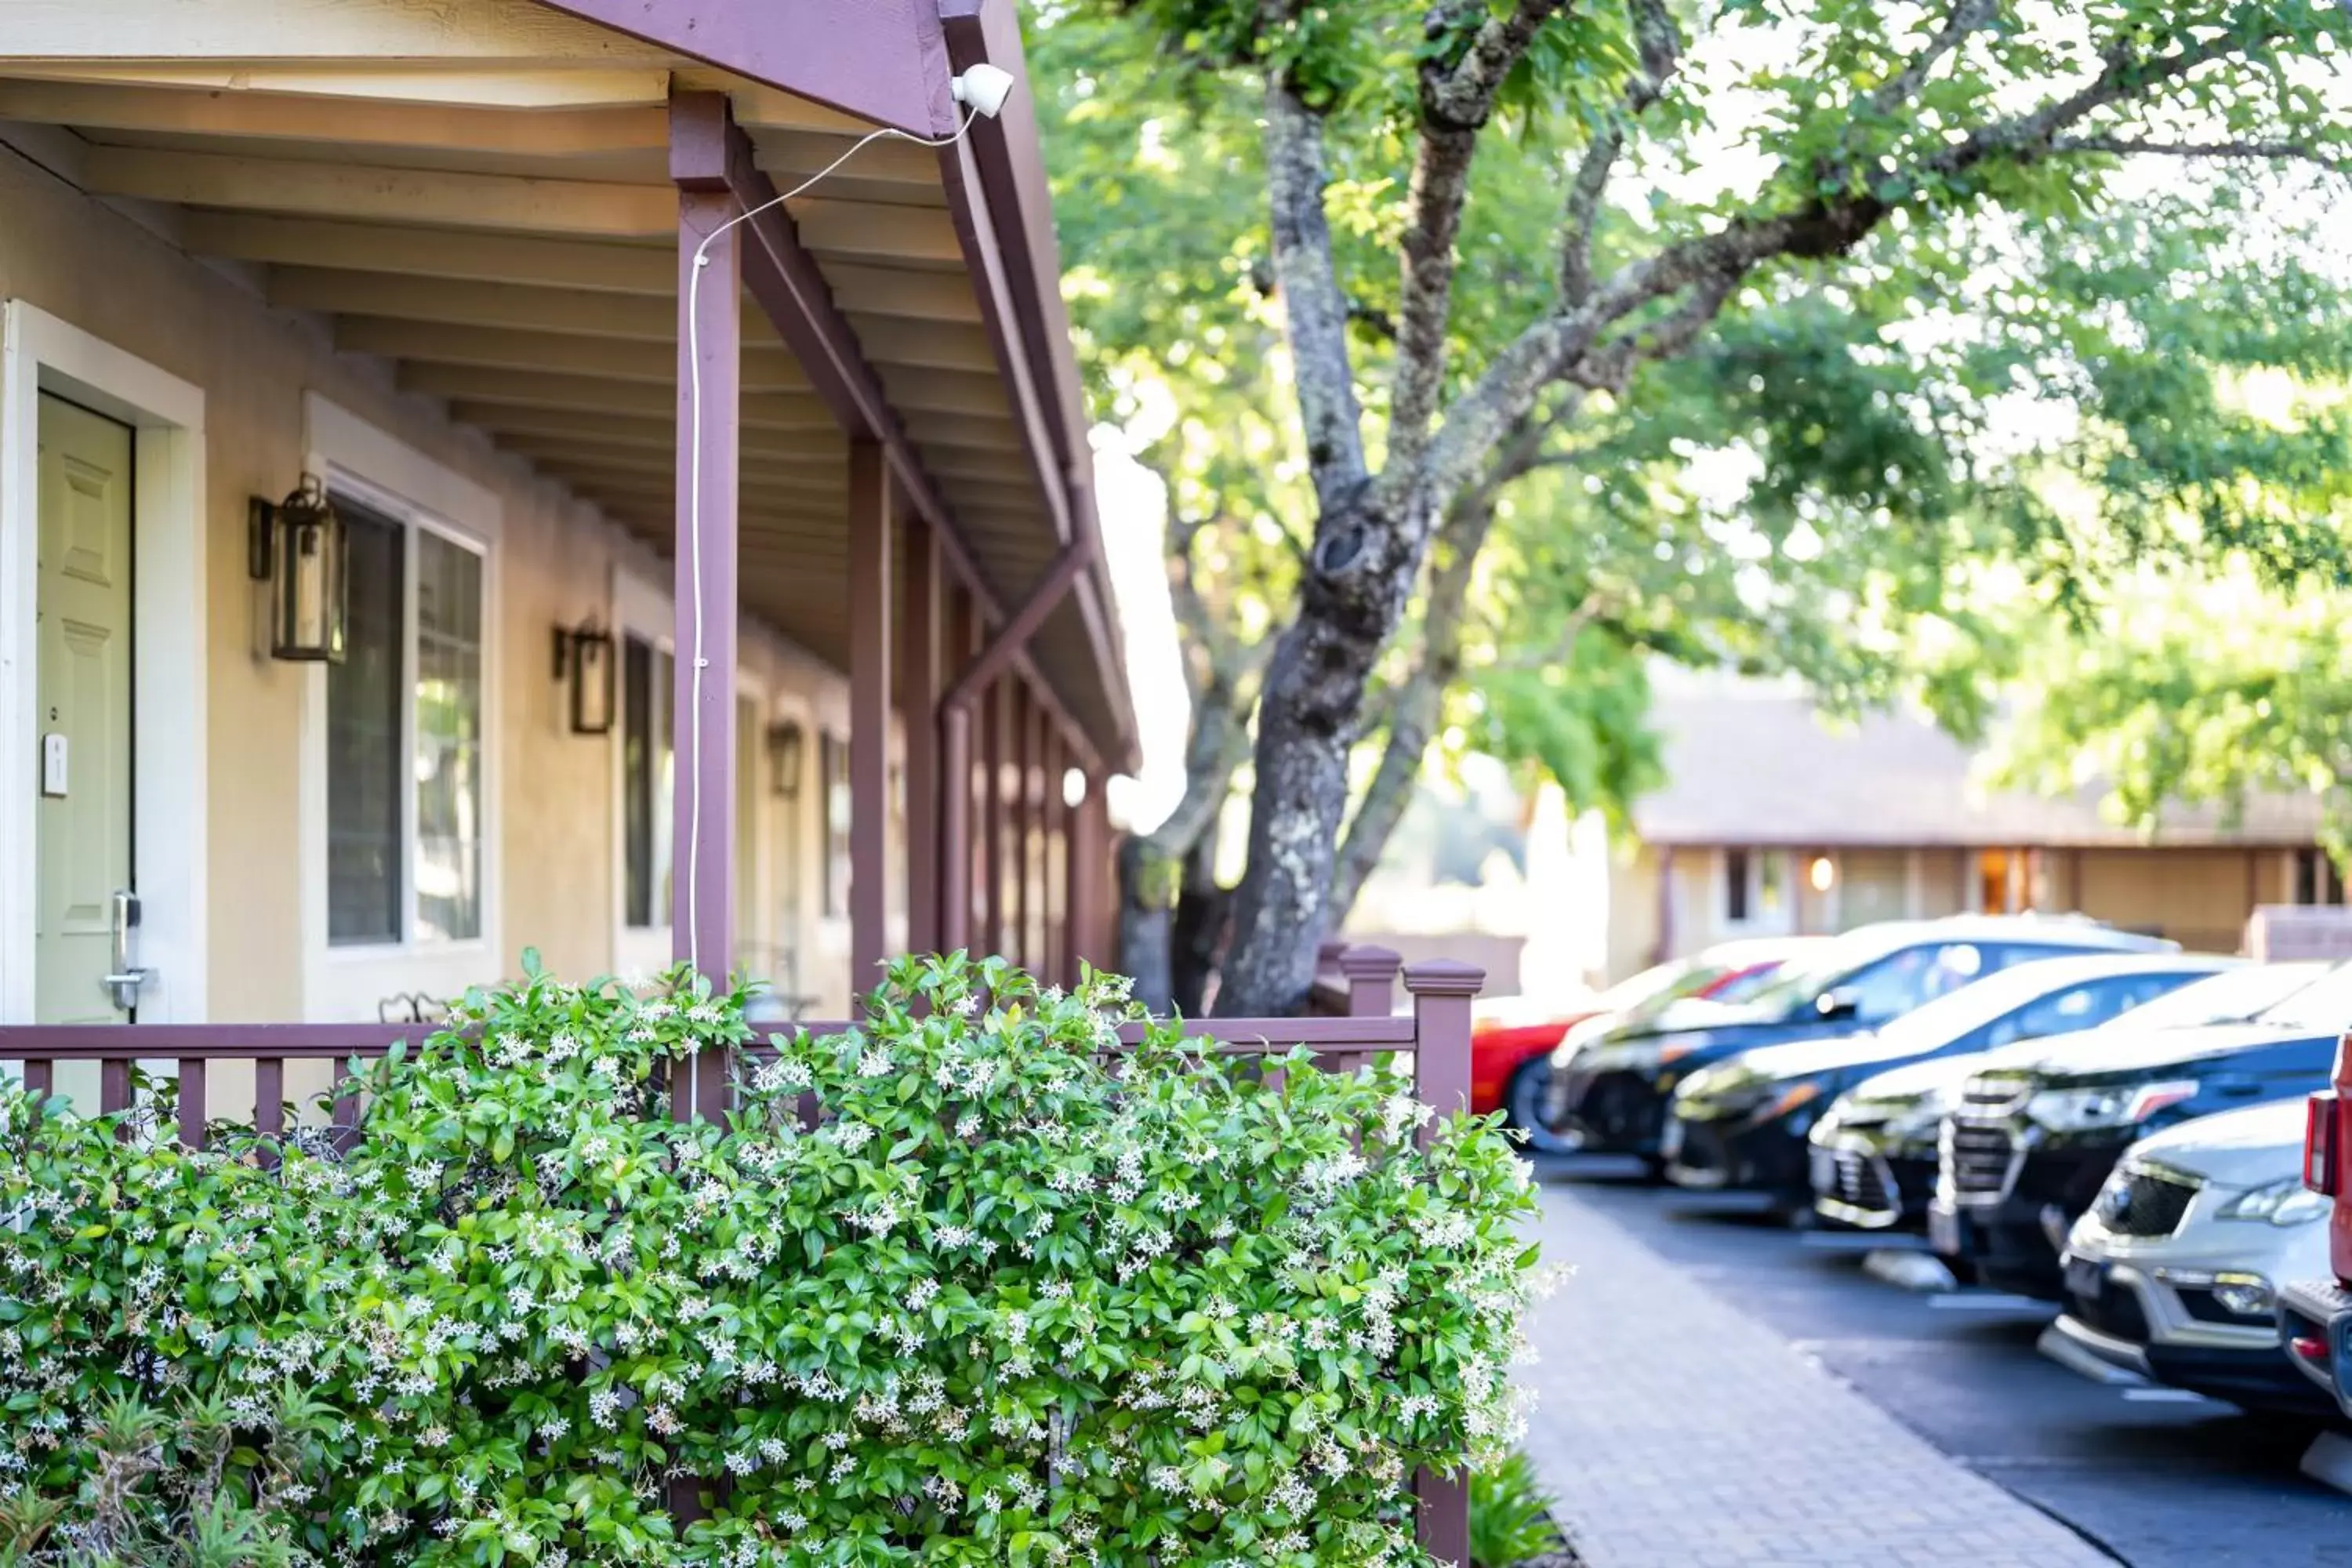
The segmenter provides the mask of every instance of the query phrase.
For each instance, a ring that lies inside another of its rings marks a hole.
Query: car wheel
[[[1546,1124],[1543,1113],[1550,1085],[1550,1063],[1548,1057],[1537,1056],[1523,1063],[1509,1079],[1503,1097],[1507,1124],[1524,1133],[1526,1150],[1536,1153],[1553,1154],[1570,1152],[1574,1145]]]

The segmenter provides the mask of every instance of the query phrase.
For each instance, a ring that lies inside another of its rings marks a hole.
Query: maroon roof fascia
[[[1130,772],[1139,763],[1124,652],[1108,608],[1111,602],[1094,493],[1091,448],[1068,316],[1060,291],[1060,256],[1034,103],[1013,0],[937,0],[951,71],[959,73],[984,61],[1012,73],[1020,83],[996,120],[977,120],[964,145],[941,150],[940,160],[951,214],[975,280],[982,287],[983,315],[998,343],[1008,397],[1024,422],[1042,483],[1057,489],[1053,509],[1066,544],[1082,542],[1091,559],[1076,585],[1076,602],[1119,729],[1108,753],[1115,765]],[[1001,286],[1010,318],[1000,309],[995,288]]]
[[[927,137],[951,131],[957,119],[935,0],[539,0],[542,5],[869,121]]]

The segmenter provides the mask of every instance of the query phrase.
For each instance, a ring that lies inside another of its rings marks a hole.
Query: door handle
[[[135,1012],[142,985],[152,976],[153,971],[134,964],[134,932],[141,921],[141,900],[136,893],[129,889],[119,889],[112,895],[110,930],[111,943],[110,973],[101,978],[115,1009],[126,1013]]]

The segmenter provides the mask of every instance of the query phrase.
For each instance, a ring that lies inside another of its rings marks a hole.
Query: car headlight
[[[2025,1114],[2032,1121],[2051,1131],[2070,1132],[2135,1126],[2169,1107],[2193,1098],[2200,1086],[2194,1080],[2169,1080],[2157,1083],[2116,1088],[2046,1090],[2035,1094],[2026,1102]]]
[[[1738,1066],[1725,1065],[1699,1068],[1680,1081],[1676,1098],[1705,1099],[1713,1101],[1741,1099],[1744,1091],[1749,1099],[1760,1086],[1753,1084],[1746,1071]]]
[[[2239,1317],[2258,1319],[2270,1317],[2276,1300],[2273,1284],[2260,1273],[2231,1270],[2215,1272],[2167,1268],[2156,1269],[2156,1278],[2180,1290],[2204,1290],[2224,1310]]]
[[[1807,1080],[1793,1085],[1785,1089],[1757,1115],[1756,1120],[1762,1121],[1771,1121],[1790,1113],[1817,1099],[1821,1095],[1822,1085],[1817,1080]]]
[[[2266,1222],[2281,1227],[2298,1226],[2326,1217],[2332,1210],[2333,1199],[2305,1187],[2299,1176],[2283,1179],[2242,1192],[2216,1211],[2217,1219]]]

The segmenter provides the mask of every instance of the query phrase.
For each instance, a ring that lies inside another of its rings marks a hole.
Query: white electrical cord
[[[693,588],[690,700],[686,727],[687,784],[689,801],[688,854],[685,874],[688,962],[699,973],[699,928],[692,914],[698,905],[698,864],[700,848],[699,731],[703,679],[707,662],[704,651],[705,610],[699,565],[700,481],[702,395],[699,353],[699,289],[711,245],[734,228],[799,196],[839,169],[872,142],[897,138],[923,147],[944,148],[962,141],[985,108],[974,103],[953,135],[929,140],[890,127],[866,134],[824,168],[792,189],[730,218],[705,237],[697,247],[688,281],[688,352],[689,376],[689,452],[688,537],[684,542]]]

